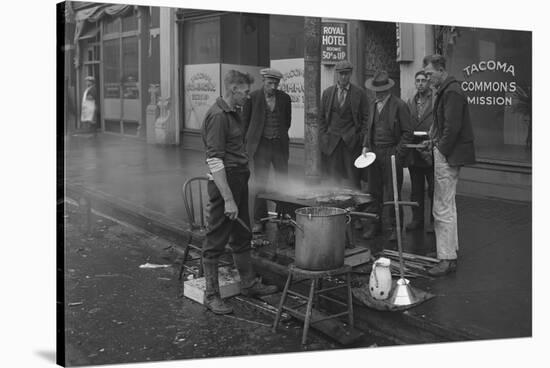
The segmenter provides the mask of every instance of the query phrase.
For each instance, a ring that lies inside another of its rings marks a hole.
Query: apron
[[[82,100],[81,117],[81,121],[84,122],[95,122],[95,115],[96,109],[95,100],[91,99],[91,100],[87,99],[87,98],[89,91],[92,87],[88,87],[84,92]]]

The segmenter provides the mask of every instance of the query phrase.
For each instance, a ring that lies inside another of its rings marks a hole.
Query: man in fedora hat
[[[266,200],[257,198],[257,194],[265,190],[267,184],[270,167],[273,166],[275,178],[279,185],[286,180],[288,173],[289,145],[289,137],[288,133],[291,123],[291,100],[289,95],[278,88],[282,76],[281,72],[275,69],[267,68],[260,71],[263,82],[263,87],[251,93],[249,99],[243,109],[243,121],[246,128],[246,146],[249,157],[253,160],[254,182],[256,197],[254,201],[254,219],[253,232],[260,232],[264,229],[260,219],[267,217],[267,207]]]
[[[376,98],[371,107],[371,113],[367,126],[367,130],[363,142],[363,155],[372,150],[376,155],[376,159],[368,168],[368,190],[374,197],[380,219],[363,234],[364,238],[369,239],[380,233],[384,210],[383,202],[393,201],[393,188],[391,160],[391,156],[395,154],[398,194],[400,200],[403,178],[403,167],[406,163],[406,158],[408,151],[405,145],[411,142],[413,138],[410,113],[406,103],[399,98],[392,95],[390,90],[394,86],[394,82],[388,75],[386,71],[381,70],[376,72],[372,78],[367,79],[366,88],[375,92]],[[392,208],[386,207],[390,212],[390,240],[394,242],[397,238],[395,213]]]
[[[457,266],[458,248],[457,212],[455,198],[458,179],[461,166],[475,163],[474,136],[469,113],[468,102],[459,84],[455,78],[449,75],[446,69],[446,61],[443,56],[436,54],[425,57],[423,61],[425,72],[431,84],[436,90],[433,109],[434,119],[430,135],[431,140],[427,141],[429,147],[433,148],[434,168],[434,193],[433,206],[434,226],[436,238],[437,257],[441,261],[427,272],[433,276],[441,276],[455,271]]]
[[[360,190],[360,171],[354,165],[354,161],[361,153],[361,137],[368,118],[368,103],[365,91],[361,88],[349,82],[353,69],[352,63],[342,60],[335,65],[335,71],[337,75],[337,83],[323,91],[319,114],[319,127],[321,150],[324,155],[324,166],[329,179],[333,180],[340,184],[344,183]]]

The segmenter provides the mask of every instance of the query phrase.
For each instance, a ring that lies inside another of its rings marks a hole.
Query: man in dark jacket
[[[350,83],[350,79],[353,68],[352,64],[347,61],[343,61],[336,64],[335,69],[337,76],[337,84],[327,88],[323,93],[319,113],[319,129],[321,150],[324,155],[324,164],[326,172],[331,180],[335,181],[339,184],[346,184],[360,190],[360,171],[354,166],[354,162],[361,152],[362,134],[368,118],[368,104],[365,91],[361,88]]]
[[[260,219],[267,217],[267,209],[266,200],[257,198],[257,194],[266,189],[270,167],[273,166],[276,181],[280,186],[287,179],[288,171],[289,147],[289,137],[288,133],[291,123],[291,100],[288,94],[278,89],[282,74],[277,70],[268,68],[260,70],[263,80],[263,87],[251,93],[250,97],[243,109],[243,121],[247,129],[246,138],[246,147],[249,157],[253,160],[254,176],[254,192],[256,196],[254,203],[254,221],[253,232],[260,232],[264,229]]]
[[[424,229],[424,207],[425,181],[428,185],[428,191],[430,206],[431,210],[433,206],[434,172],[432,154],[431,150],[418,148],[410,151],[408,167],[411,181],[411,201],[419,203],[419,207],[412,207],[412,221],[406,227],[407,230]],[[407,104],[411,113],[412,128],[415,135],[415,143],[419,143],[427,139],[433,120],[432,99],[433,95],[426,76],[422,69],[415,74],[415,84],[417,92],[408,102]],[[433,232],[433,217],[430,209],[430,221],[426,228],[428,232]]]
[[[430,133],[431,143],[433,147],[434,165],[435,176],[433,212],[436,238],[437,258],[441,260],[438,265],[429,270],[429,274],[433,276],[441,276],[456,270],[458,246],[457,215],[455,199],[457,183],[461,166],[475,163],[474,139],[467,100],[455,78],[449,76],[446,70],[446,61],[444,57],[438,54],[429,56],[424,59],[424,70],[436,92],[434,107],[434,122]]]
[[[406,164],[408,149],[405,145],[412,141],[412,134],[410,113],[406,103],[399,98],[392,95],[390,91],[394,84],[386,71],[377,71],[374,76],[366,81],[366,88],[376,92],[376,99],[370,108],[372,112],[368,120],[367,131],[363,141],[363,155],[371,151],[376,154],[376,159],[368,168],[368,191],[375,199],[380,220],[374,225],[369,227],[362,237],[370,239],[382,230],[380,222],[384,218],[383,213],[389,211],[390,223],[391,223],[389,240],[394,242],[397,238],[396,219],[393,209],[386,206],[385,212],[383,202],[393,201],[393,184],[392,177],[391,156],[395,155],[398,192],[399,200],[403,179],[403,168]]]
[[[201,131],[206,153],[206,162],[213,179],[208,182],[209,209],[208,226],[202,253],[206,285],[205,296],[205,306],[217,314],[232,313],[232,308],[224,303],[220,296],[218,276],[218,261],[228,243],[231,247],[235,264],[240,276],[241,293],[250,296],[259,296],[276,292],[276,286],[266,286],[257,279],[252,267],[250,243],[252,236],[248,228],[250,225],[248,207],[248,181],[250,173],[248,167],[248,156],[246,152],[244,138],[244,127],[235,108],[244,105],[248,98],[250,85],[253,81],[252,77],[235,70],[229,70],[224,78],[225,88],[222,97],[218,97],[206,114]]]

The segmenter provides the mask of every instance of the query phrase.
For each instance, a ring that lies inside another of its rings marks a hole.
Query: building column
[[[178,81],[176,71],[177,65],[176,61],[177,55],[176,49],[175,16],[173,9],[166,7],[160,7],[160,95],[158,99],[159,115],[155,122],[155,143],[160,144],[173,145],[179,143],[178,125],[177,118],[178,103],[177,92]]]
[[[411,24],[406,27],[401,27],[402,32],[412,32],[412,37],[408,34],[401,34],[400,37],[403,42],[409,42],[413,45],[402,45],[401,48],[409,48],[413,52],[406,60],[400,61],[400,72],[401,76],[400,80],[401,94],[401,98],[405,101],[414,95],[416,91],[414,81],[414,76],[417,71],[423,68],[422,61],[425,56],[434,53],[434,37],[433,26],[421,24]]]
[[[304,84],[304,104],[305,124],[304,128],[305,170],[305,178],[308,183],[319,183],[321,178],[321,157],[319,143],[319,131],[318,118],[320,98],[321,60],[321,18],[304,17]]]

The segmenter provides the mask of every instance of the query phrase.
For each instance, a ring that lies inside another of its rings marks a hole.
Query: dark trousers
[[[373,207],[379,215],[382,222],[387,227],[396,227],[395,209],[394,206],[383,206],[383,202],[394,201],[393,192],[392,170],[391,163],[391,155],[395,154],[395,146],[387,147],[375,147],[373,150],[376,155],[376,159],[368,168],[368,191],[373,197],[375,202],[371,208]],[[401,200],[401,191],[403,180],[403,170],[402,165],[396,156],[396,172],[397,180],[398,200]],[[400,210],[400,223],[403,224],[403,210],[401,205]]]
[[[434,166],[428,166],[424,167],[418,166],[409,166],[409,170],[411,181],[411,201],[418,202],[420,207],[412,207],[412,221],[424,223],[424,214],[425,192],[425,181],[428,183],[428,191],[430,206],[430,222],[433,222],[433,204],[434,182]]]
[[[360,170],[354,166],[354,162],[361,152],[360,153],[360,148],[354,149],[349,148],[341,138],[332,154],[325,156],[326,160],[326,167],[328,179],[334,182],[338,185],[344,185],[349,186],[355,189],[360,189]]]
[[[234,253],[242,253],[250,250],[250,242],[253,235],[236,221],[232,221],[224,214],[225,210],[225,202],[214,181],[209,181],[207,187],[209,199],[208,227],[205,240],[203,244],[203,259],[217,259],[223,254],[225,247],[228,242],[231,248]],[[250,227],[250,222],[248,204],[248,181],[250,173],[247,169],[233,170],[226,168],[227,181],[238,208],[238,217],[243,220],[245,224]]]
[[[255,196],[254,203],[254,221],[258,223],[260,219],[267,217],[267,204],[265,199],[261,199],[257,197],[258,194],[266,191],[270,167],[273,166],[276,181],[281,188],[288,176],[288,159],[285,153],[287,147],[283,147],[280,139],[268,139],[262,137],[260,141],[254,157],[254,188],[253,192]],[[277,208],[278,212],[281,209]]]

